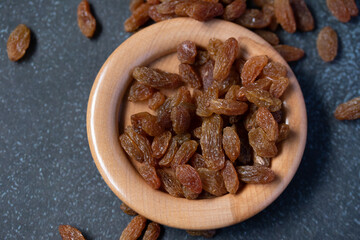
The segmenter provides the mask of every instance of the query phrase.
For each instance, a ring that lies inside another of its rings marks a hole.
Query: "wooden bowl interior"
[[[205,23],[201,23],[191,19],[179,18],[155,24],[135,34],[117,48],[104,64],[97,77],[90,95],[87,117],[87,127],[90,148],[95,162],[103,178],[116,195],[124,202],[140,214],[152,220],[168,226],[185,229],[212,229],[228,226],[242,221],[261,211],[277,198],[288,184],[294,175],[301,160],[306,140],[307,122],[305,106],[301,90],[293,73],[287,64],[273,48],[257,35],[240,26],[220,20],[215,20]],[[140,65],[150,65],[171,72],[178,72],[179,63],[175,53],[177,45],[185,40],[192,40],[198,45],[205,47],[212,36],[225,41],[230,37],[234,37],[239,41],[241,54],[246,57],[265,54],[274,61],[280,62],[288,67],[290,85],[284,96],[284,108],[286,116],[286,123],[290,124],[291,132],[289,139],[281,144],[280,152],[278,156],[272,160],[271,167],[277,175],[276,181],[266,185],[256,184],[247,184],[245,188],[235,195],[230,194],[212,199],[190,200],[175,198],[166,193],[150,188],[136,171],[137,163],[131,163],[120,146],[118,139],[121,128],[130,124],[130,116],[135,113],[143,111],[151,112],[146,103],[131,103],[126,100],[127,90],[132,80],[131,73],[133,68]]]

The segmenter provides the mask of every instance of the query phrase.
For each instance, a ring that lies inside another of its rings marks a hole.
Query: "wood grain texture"
[[[177,18],[152,25],[138,32],[123,43],[111,54],[97,75],[89,98],[87,114],[87,130],[90,149],[96,165],[105,181],[116,195],[129,206],[140,214],[151,220],[168,226],[185,229],[212,229],[228,226],[245,220],[263,210],[281,194],[293,177],[300,163],[305,146],[307,131],[307,121],[305,105],[301,90],[293,73],[287,64],[275,50],[264,40],[257,35],[238,25],[220,20],[215,20],[205,23],[186,18]],[[249,184],[237,195],[228,194],[224,196],[212,199],[196,200],[189,200],[172,197],[168,194],[155,190],[148,186],[135,169],[136,164],[129,161],[125,153],[121,148],[118,140],[119,130],[130,123],[130,114],[145,110],[150,111],[145,104],[138,104],[128,103],[124,97],[131,80],[131,73],[133,68],[139,65],[152,65],[171,72],[177,72],[179,63],[174,53],[178,44],[185,40],[190,40],[201,46],[205,47],[212,36],[224,40],[234,36],[239,42],[241,54],[247,58],[251,56],[265,54],[270,58],[287,66],[290,84],[284,95],[284,106],[286,117],[286,123],[290,124],[291,134],[288,140],[282,143],[279,155],[273,159],[271,168],[275,171],[277,177],[274,182],[264,185]]]

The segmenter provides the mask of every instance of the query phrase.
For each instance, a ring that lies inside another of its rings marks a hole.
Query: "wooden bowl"
[[[176,228],[200,230],[220,228],[241,222],[251,217],[264,209],[280,195],[292,179],[298,167],[302,157],[305,145],[307,132],[307,122],[306,111],[303,96],[298,83],[293,73],[285,61],[271,46],[256,34],[238,25],[220,20],[215,20],[205,23],[186,18],[178,18],[154,24],[136,33],[119,46],[110,56],[104,64],[97,76],[91,91],[87,112],[87,131],[91,152],[97,167],[107,184],[119,198],[138,213],[155,222]],[[134,67],[141,65],[152,65],[168,71],[178,72],[178,61],[175,54],[177,45],[185,40],[190,40],[203,47],[207,46],[208,42],[213,37],[225,40],[233,36],[239,41],[241,53],[247,58],[254,55],[261,55],[265,54],[270,58],[287,66],[290,84],[284,96],[284,107],[286,114],[286,123],[290,124],[291,132],[289,139],[282,143],[280,154],[272,160],[272,169],[276,173],[277,179],[269,184],[249,184],[237,195],[230,194],[212,199],[196,200],[189,200],[173,197],[168,194],[149,187],[138,173],[134,166],[120,146],[119,141],[119,129],[130,124],[130,114],[142,111],[149,111],[146,104],[137,104],[129,103],[125,97],[131,79],[131,73]]]

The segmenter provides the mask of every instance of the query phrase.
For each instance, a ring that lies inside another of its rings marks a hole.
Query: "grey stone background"
[[[131,35],[123,31],[123,23],[129,15],[128,1],[90,0],[99,25],[97,36],[91,41],[80,33],[76,21],[76,9],[79,1],[1,0],[0,6],[0,239],[61,239],[57,229],[59,224],[70,224],[80,229],[88,239],[117,239],[131,218],[119,210],[120,202],[103,181],[94,164],[88,147],[86,131],[86,110],[89,93],[96,74],[110,53]],[[338,104],[360,95],[360,18],[356,17],[346,24],[338,22],[328,11],[324,0],[318,1],[307,1],[316,20],[316,28],[314,32],[289,34],[279,30],[281,42],[303,48],[307,56],[299,62],[291,64],[302,88],[306,102],[309,122],[307,145],[301,165],[293,180],[281,196],[265,210],[247,221],[218,231],[216,239],[358,239],[360,232],[360,173],[359,164],[360,120],[338,122],[332,114]],[[32,31],[33,36],[30,48],[24,59],[16,63],[9,61],[6,52],[6,41],[11,31],[20,23],[26,24]],[[340,45],[338,56],[333,63],[323,63],[316,53],[316,37],[321,28],[327,25],[331,26],[338,32]],[[164,227],[162,239],[194,239],[181,230]]]

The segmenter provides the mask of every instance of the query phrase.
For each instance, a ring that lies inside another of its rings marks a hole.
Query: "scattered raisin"
[[[69,225],[59,225],[58,229],[61,236],[63,240],[85,240],[85,239],[81,232],[77,229],[76,228]]]
[[[120,206],[120,209],[126,214],[131,216],[135,216],[138,215],[136,212],[124,203],[123,202]]]
[[[211,238],[216,234],[216,230],[186,230],[187,233],[192,236],[201,236],[207,238]]]
[[[304,52],[302,49],[287,45],[276,45],[278,46],[274,46],[275,50],[280,53],[280,54],[287,62],[296,61],[300,59],[304,56]]]
[[[355,0],[343,0],[344,3],[351,17],[352,16],[357,16],[359,11],[358,10],[357,6],[355,2]]]
[[[153,5],[149,7],[149,9],[148,14],[150,18],[156,22],[158,22],[174,18],[177,15],[173,14],[163,14],[159,13],[156,7],[156,5]]]
[[[327,26],[328,27],[325,27],[319,32],[316,44],[317,44],[317,48],[319,56],[321,57],[323,61],[328,62],[333,61],[335,58],[337,54],[338,48],[338,39],[337,34],[331,27]]]
[[[274,33],[270,31],[264,30],[257,29],[259,30],[255,30],[253,31],[265,40],[272,45],[278,45],[280,41],[278,37],[275,33]]]
[[[341,104],[336,108],[334,115],[336,119],[341,120],[352,120],[360,118],[360,97],[356,97],[349,101]]]
[[[134,217],[131,221],[123,231],[120,237],[120,240],[138,239],[140,237],[142,232],[146,226],[146,223],[147,219],[142,216],[138,215],[139,216]]]
[[[290,4],[290,0],[274,0],[274,4],[275,14],[277,20],[280,24],[284,30],[290,33],[294,33],[296,30],[296,23],[294,15],[292,8]]]
[[[298,29],[305,32],[314,30],[314,20],[312,15],[306,4],[305,0],[290,0],[290,3],[293,10],[294,16],[296,21],[296,25]]]
[[[284,123],[279,125],[279,138],[278,136],[277,142],[283,141],[283,140],[287,139],[290,133],[290,128],[288,124],[287,124]]]
[[[326,3],[328,8],[333,16],[334,16],[340,21],[345,23],[346,22],[350,21],[350,19],[351,17],[347,7],[346,6],[344,2],[347,1],[351,1],[349,0],[326,0]]]
[[[23,24],[19,24],[11,33],[8,39],[7,44],[7,50],[8,58],[12,61],[17,61],[22,58],[25,54],[25,53],[29,46],[30,42],[30,35],[31,33],[29,28]]]
[[[89,38],[93,37],[94,34],[96,29],[96,21],[90,10],[90,6],[87,0],[83,0],[79,3],[77,11],[77,19],[78,25],[83,35]]]
[[[160,235],[161,229],[159,224],[154,222],[150,222],[152,223],[149,223],[142,239],[145,240],[154,240],[158,239],[159,235]]]
[[[224,9],[221,3],[217,3],[198,1],[196,1],[189,4],[190,3],[180,3],[176,5],[175,12],[177,15],[184,16],[185,14],[189,17],[193,18],[199,21],[207,21],[217,16],[221,16],[224,12]]]

